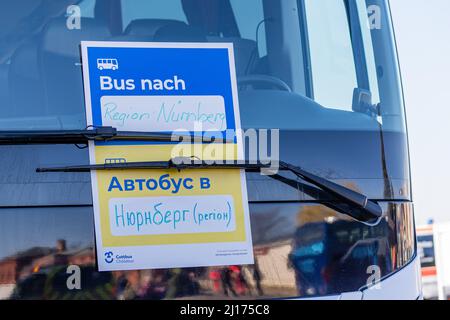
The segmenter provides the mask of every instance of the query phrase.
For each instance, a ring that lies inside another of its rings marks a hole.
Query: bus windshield
[[[394,50],[388,50],[392,37],[384,1],[371,0],[313,1],[274,1],[252,0],[209,1],[187,0],[149,1],[120,1],[84,0],[80,1],[22,0],[5,2],[1,5],[0,60],[0,100],[3,111],[0,121],[0,130],[84,129],[86,125],[79,44],[83,40],[179,42],[230,42],[234,44],[238,82],[245,80],[240,87],[241,120],[244,128],[274,128],[288,130],[376,130],[404,131],[403,111]],[[117,69],[117,61],[105,59],[97,62],[100,69]]]
[[[280,172],[278,180],[253,172],[246,172],[251,232],[255,261],[254,265],[109,272],[98,272],[96,267],[91,180],[89,173],[36,173],[36,168],[90,164],[88,150],[62,135],[57,144],[46,141],[36,143],[0,142],[0,297],[51,299],[65,298],[124,299],[143,298],[154,299],[192,297],[250,297],[276,298],[336,295],[366,288],[369,269],[375,267],[380,278],[391,276],[412,262],[416,254],[406,125],[400,77],[388,0],[2,0],[0,7],[0,136],[8,136],[11,132],[26,135],[45,130],[63,132],[87,129],[80,45],[82,41],[201,43],[232,43],[234,50],[241,128],[267,132],[279,131],[279,159],[366,196],[381,207],[382,216],[374,227],[343,214],[348,204],[290,172]],[[64,287],[67,265],[77,264],[84,270],[81,292],[69,291]],[[106,56],[95,61],[98,69],[121,69],[121,60]]]

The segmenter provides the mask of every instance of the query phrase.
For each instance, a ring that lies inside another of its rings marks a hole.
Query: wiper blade
[[[238,161],[228,161],[224,163],[216,163],[212,161],[199,160],[188,158],[175,158],[168,161],[132,162],[110,163],[90,165],[71,166],[47,168],[39,168],[35,170],[39,172],[89,172],[92,170],[115,170],[119,169],[123,170],[136,169],[175,169],[179,170],[190,169],[243,169],[250,172],[256,172],[265,169],[269,171],[272,167],[268,164]],[[299,178],[321,189],[347,205],[349,209],[344,212],[357,220],[364,222],[371,223],[377,222],[382,216],[382,209],[378,203],[369,199],[364,195],[355,191],[309,172],[297,166],[281,161],[280,160],[279,165],[280,170],[292,172]],[[267,175],[290,186],[294,187],[295,180],[277,175]]]
[[[230,140],[213,137],[194,135],[189,135],[166,133],[139,132],[123,131],[119,131],[113,127],[94,127],[96,128],[81,130],[47,130],[25,131],[0,131],[0,144],[85,144],[89,141],[139,141],[170,142],[176,142],[181,140],[193,142],[202,142],[206,143],[211,142],[221,143],[234,142]]]

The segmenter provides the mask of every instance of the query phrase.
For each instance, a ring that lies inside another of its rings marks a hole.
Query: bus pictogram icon
[[[117,70],[119,67],[117,59],[101,58],[102,59],[97,59],[97,68],[100,70]]]

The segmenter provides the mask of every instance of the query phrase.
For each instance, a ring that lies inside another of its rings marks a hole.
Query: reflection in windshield
[[[61,209],[49,210],[44,214],[35,214],[47,226],[45,237],[41,233],[41,226],[32,219],[27,221],[24,215],[34,214],[15,212],[12,219],[6,218],[6,214],[0,214],[0,224],[4,230],[18,234],[28,232],[27,243],[10,244],[10,248],[26,247],[11,254],[0,253],[0,299],[138,299],[221,298],[226,299],[287,297],[327,295],[357,290],[365,285],[367,280],[366,267],[373,265],[379,266],[382,275],[386,275],[409,262],[414,252],[414,238],[411,226],[410,206],[404,205],[389,205],[386,217],[377,227],[371,228],[321,205],[281,204],[251,204],[251,213],[255,260],[255,265],[187,268],[107,272],[96,272],[94,246],[90,238],[87,243],[84,232],[93,228],[89,212],[78,211],[78,215],[65,214],[70,230],[61,230],[61,224],[51,222],[62,214]],[[79,266],[80,290],[73,287],[76,282],[67,267]],[[0,232],[0,243],[7,243],[8,232]],[[402,241],[398,241],[397,230],[402,230]],[[58,236],[64,233],[69,236],[65,239]],[[49,244],[48,239],[55,239]],[[397,221],[398,229],[394,228]]]

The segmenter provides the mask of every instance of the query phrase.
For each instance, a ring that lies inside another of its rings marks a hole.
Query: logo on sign
[[[105,262],[110,263],[112,263],[114,259],[113,256],[113,252],[111,251],[106,252],[104,254],[105,258]]]
[[[119,66],[117,59],[104,58],[102,59],[97,59],[97,68],[100,70],[116,70],[120,67]]]

